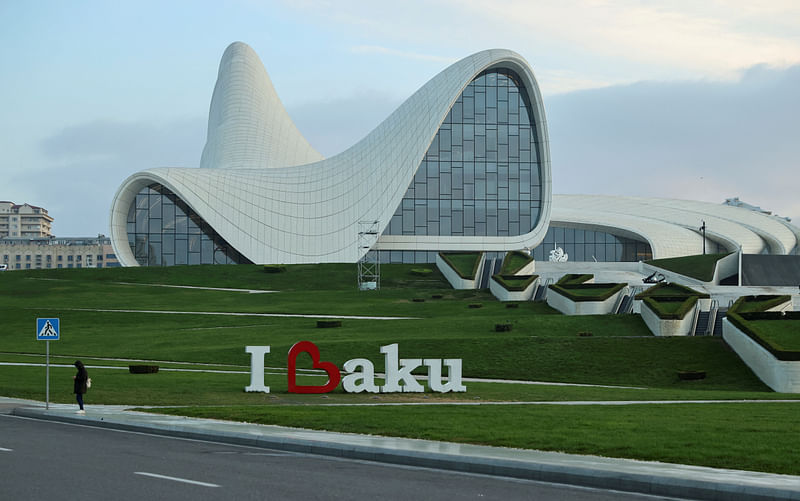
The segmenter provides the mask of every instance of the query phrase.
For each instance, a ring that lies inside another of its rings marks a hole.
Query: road
[[[165,499],[176,500],[235,499],[318,500],[327,499],[436,500],[469,499],[524,499],[585,501],[592,500],[651,500],[663,498],[503,478],[366,462],[175,438],[30,419],[0,414],[0,499],[111,499],[120,500]]]

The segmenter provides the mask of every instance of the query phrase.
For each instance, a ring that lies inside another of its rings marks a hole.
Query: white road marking
[[[161,479],[169,480],[191,484],[196,485],[207,487],[220,487],[220,485],[208,483],[168,476],[145,472],[134,472],[134,474],[156,478]]]
[[[14,450],[0,447],[0,451],[7,452],[11,452]]]

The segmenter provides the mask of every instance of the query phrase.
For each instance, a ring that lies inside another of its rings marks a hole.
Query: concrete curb
[[[549,463],[544,461],[517,460],[368,446],[343,443],[333,440],[307,440],[261,434],[238,433],[189,426],[125,422],[106,415],[102,417],[62,415],[38,408],[18,407],[11,413],[16,416],[113,429],[295,452],[462,472],[482,474],[629,492],[690,499],[735,501],[800,500],[800,479],[783,475],[762,474],[763,480],[756,482],[742,482],[722,481],[718,478],[701,479],[695,478],[680,478],[673,475],[661,475],[653,472],[653,462],[641,472]],[[770,477],[797,479],[793,486],[780,487],[770,486]],[[729,476],[730,470],[709,470],[723,472]]]

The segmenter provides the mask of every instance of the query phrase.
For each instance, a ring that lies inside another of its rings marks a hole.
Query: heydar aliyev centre
[[[258,56],[248,45],[236,41],[224,51],[210,105],[207,139],[198,168],[152,168],[137,172],[124,181],[114,197],[111,210],[111,243],[122,265],[160,266],[181,264],[357,262],[369,249],[378,251],[381,262],[433,262],[438,251],[500,252],[527,249],[540,261],[557,245],[569,253],[570,261],[633,261],[698,254],[706,247],[710,252],[740,250],[750,254],[797,254],[800,231],[788,221],[734,200],[721,204],[666,199],[607,196],[552,195],[548,129],[541,95],[530,64],[510,50],[487,50],[468,56],[442,71],[412,95],[368,135],[342,153],[326,159],[302,136],[285,110]]]

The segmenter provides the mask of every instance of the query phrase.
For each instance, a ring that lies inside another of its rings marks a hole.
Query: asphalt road
[[[120,431],[0,415],[0,499],[78,499],[153,500],[258,499],[293,500],[350,499],[413,500],[491,499],[508,500],[525,499],[548,500],[651,500],[664,498],[502,478],[333,458]]]

